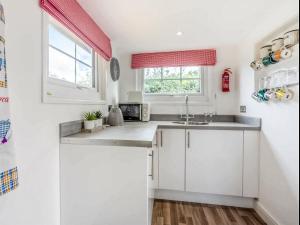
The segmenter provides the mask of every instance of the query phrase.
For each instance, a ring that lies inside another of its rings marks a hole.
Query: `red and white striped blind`
[[[94,49],[98,53],[103,56],[106,60],[110,60],[112,56],[111,42],[109,38],[94,21],[80,5],[76,0],[40,0],[40,4],[43,9],[73,32],[80,38]]]
[[[216,57],[216,50],[212,49],[205,49],[201,50],[178,51],[170,52],[147,53],[139,54],[132,54],[132,63],[131,67],[134,69],[148,68],[167,67],[191,66],[211,66],[215,65],[217,61]]]

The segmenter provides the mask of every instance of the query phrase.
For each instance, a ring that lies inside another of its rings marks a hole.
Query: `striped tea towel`
[[[11,132],[11,125],[9,109],[8,82],[7,84],[6,58],[5,55],[5,38],[4,34],[5,22],[4,11],[2,5],[0,1],[0,196],[9,192],[15,189],[18,185],[18,172],[15,161],[15,155],[13,142]]]

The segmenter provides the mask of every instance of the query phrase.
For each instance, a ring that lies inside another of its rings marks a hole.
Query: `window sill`
[[[72,99],[60,98],[49,96],[45,96],[43,99],[43,103],[48,104],[65,104],[82,105],[106,105],[107,102],[104,100],[88,100]]]
[[[185,105],[185,95],[181,96],[174,96],[168,95],[170,96],[164,95],[144,95],[144,101],[147,102],[151,103],[153,105]],[[189,105],[194,106],[210,106],[213,104],[212,103],[209,97],[205,96],[193,95],[189,95]]]
[[[185,102],[181,102],[177,101],[176,102],[164,101],[145,101],[151,104],[152,105],[167,105],[184,106],[185,104]],[[212,103],[210,102],[197,102],[193,101],[195,102],[189,102],[189,106],[212,106]]]

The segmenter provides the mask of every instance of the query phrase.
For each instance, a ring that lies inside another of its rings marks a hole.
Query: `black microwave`
[[[131,103],[122,103],[118,105],[121,110],[124,118],[124,121],[145,121],[145,122],[150,120],[150,108],[149,104]]]
[[[142,104],[126,103],[127,104],[119,104],[119,107],[121,110],[125,121],[142,121]]]

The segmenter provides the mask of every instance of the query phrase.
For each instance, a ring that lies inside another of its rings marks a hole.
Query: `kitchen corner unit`
[[[157,165],[158,156],[156,147],[155,130],[151,126],[145,129],[144,126],[132,126],[107,129],[106,134],[115,139],[104,141],[104,145],[95,144],[92,140],[97,142],[97,138],[91,136],[98,134],[81,134],[88,136],[82,140],[88,141],[80,144],[74,140],[75,145],[70,143],[70,139],[66,138],[65,141],[69,143],[61,144],[60,149],[61,214],[61,225],[89,225],[96,224],[119,225],[151,225],[152,214],[154,199],[154,191],[157,187],[158,174]]]
[[[252,207],[248,204],[242,204],[241,200],[251,202],[258,196],[259,134],[260,127],[252,125],[239,123],[212,123],[206,126],[185,126],[166,121],[153,122],[146,123],[129,123],[121,127],[112,127],[93,134],[79,133],[72,135],[76,126],[72,125],[71,133],[63,129],[60,133],[65,134],[61,139],[60,154],[61,206],[61,225],[99,224],[118,225],[151,225],[152,212],[154,199],[175,200],[219,204],[222,198],[227,198],[227,205]],[[207,195],[205,200],[198,197],[201,195]]]

